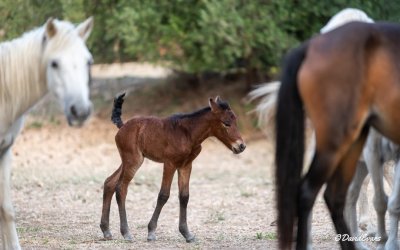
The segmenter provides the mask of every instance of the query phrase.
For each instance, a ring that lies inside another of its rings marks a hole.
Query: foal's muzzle
[[[90,115],[92,111],[92,107],[91,103],[88,107],[84,108],[77,108],[77,106],[73,105],[70,108],[67,113],[67,117],[68,123],[70,126],[79,127],[83,125]]]
[[[237,144],[233,146],[232,145],[232,150],[235,154],[239,154],[245,150],[246,146],[244,143],[239,143],[241,144]]]

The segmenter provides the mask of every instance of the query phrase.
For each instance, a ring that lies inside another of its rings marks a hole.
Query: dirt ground
[[[117,206],[114,198],[111,208],[111,229],[115,240],[103,241],[99,226],[102,203],[103,181],[121,164],[114,142],[114,136],[117,130],[105,114],[101,112],[96,115],[81,129],[69,128],[61,115],[54,117],[44,124],[33,116],[29,116],[22,134],[17,139],[13,150],[12,193],[20,242],[23,249],[277,249],[276,238],[274,190],[272,169],[272,151],[268,142],[261,136],[255,141],[252,136],[246,136],[248,148],[241,155],[235,155],[215,139],[208,139],[203,145],[203,150],[199,157],[194,161],[190,186],[190,199],[188,207],[188,227],[196,237],[196,242],[187,244],[178,231],[179,204],[176,177],[173,184],[169,201],[163,208],[158,224],[156,242],[147,242],[147,225],[155,207],[162,174],[162,165],[146,159],[130,185],[126,204],[129,224],[134,238],[133,242],[125,242],[119,232],[119,222]],[[319,196],[314,209],[313,234],[314,249],[339,249],[338,243],[334,241],[335,233],[324,202]]]
[[[119,223],[117,207],[114,198],[111,210],[111,227],[115,240],[103,241],[99,225],[102,202],[102,187],[104,179],[116,169],[120,161],[113,139],[116,129],[110,122],[93,117],[88,125],[80,129],[69,128],[64,124],[51,124],[38,128],[29,125],[31,121],[27,121],[28,126],[17,140],[14,148],[13,175],[13,198],[17,217],[16,219],[21,244],[24,249],[222,249],[276,249],[276,227],[270,224],[275,220],[274,189],[272,178],[271,151],[266,140],[249,141],[247,149],[241,155],[235,155],[214,139],[207,140],[204,144],[202,154],[194,161],[190,187],[190,200],[188,208],[188,223],[191,230],[196,236],[197,241],[189,245],[178,232],[178,220],[179,206],[176,179],[173,185],[170,198],[160,216],[156,242],[146,243],[148,222],[154,209],[162,175],[162,165],[146,160],[130,185],[126,206],[131,230],[134,236],[134,242],[124,242],[119,232]],[[316,249],[331,249],[338,248],[334,239],[334,232],[323,201],[319,199],[314,213],[313,232],[314,245]]]

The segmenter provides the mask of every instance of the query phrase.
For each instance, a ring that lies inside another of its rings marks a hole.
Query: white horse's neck
[[[46,80],[46,65],[43,65],[42,55],[43,53],[43,37],[44,29],[40,28],[25,34],[21,37],[8,42],[1,43],[0,46],[0,133],[20,117],[42,98],[48,91]]]

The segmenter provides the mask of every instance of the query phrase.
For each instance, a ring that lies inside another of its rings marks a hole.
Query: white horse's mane
[[[360,21],[369,23],[373,23],[374,21],[370,18],[368,16],[364,11],[358,9],[352,8],[346,8],[335,14],[323,28],[321,28],[320,33],[324,33],[328,32],[345,24],[354,21]]]
[[[0,119],[7,117],[13,121],[19,116],[18,111],[28,109],[33,98],[38,99],[47,92],[46,71],[46,63],[48,58],[54,51],[66,44],[77,40],[75,36],[70,36],[75,31],[74,27],[71,23],[63,21],[53,20],[58,32],[52,39],[52,46],[43,46],[46,42],[45,35],[45,25],[25,33],[20,37],[6,42],[0,43],[0,112],[4,117],[0,115]]]

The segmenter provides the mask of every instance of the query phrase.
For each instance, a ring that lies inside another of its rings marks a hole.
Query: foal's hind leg
[[[101,220],[100,227],[106,240],[111,240],[112,236],[111,232],[109,228],[109,219],[111,202],[119,179],[122,171],[122,164],[113,174],[106,179],[104,183],[103,200],[103,204]]]
[[[129,228],[127,220],[125,205],[126,198],[128,190],[128,185],[143,162],[143,155],[138,150],[133,152],[121,152],[122,164],[122,171],[118,182],[116,188],[116,198],[118,205],[119,209],[120,223],[120,231],[123,236],[125,240],[132,241],[133,239],[129,231]]]
[[[187,225],[187,206],[189,199],[189,183],[192,166],[192,164],[191,163],[187,165],[178,169],[178,177],[179,193],[180,209],[179,226],[179,230],[186,240],[186,242],[193,242],[195,239],[194,235],[190,233],[190,232]]]
[[[170,195],[170,191],[171,185],[176,168],[172,164],[168,164],[164,163],[163,177],[162,182],[157,201],[157,204],[152,216],[152,217],[148,225],[148,235],[147,240],[150,241],[155,241],[156,239],[156,235],[155,233],[157,226],[158,219],[161,211],[163,207],[168,200]]]

